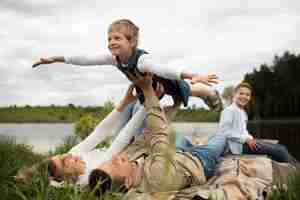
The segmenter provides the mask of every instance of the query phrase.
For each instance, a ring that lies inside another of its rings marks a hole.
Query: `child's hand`
[[[191,82],[191,84],[196,84],[194,83],[200,82],[209,86],[211,86],[212,83],[216,84],[218,83],[218,79],[217,81],[218,77],[217,78],[216,74],[209,74],[206,76],[200,75],[196,75],[192,77]]]
[[[137,94],[136,96],[135,88],[133,84],[131,84],[127,90],[126,94],[125,95],[121,101],[120,101],[119,105],[117,105],[116,109],[120,112],[122,112],[125,108],[126,106],[132,102],[137,99]]]
[[[248,139],[246,142],[248,146],[249,146],[252,151],[256,151],[257,149],[257,144],[256,146],[257,142],[256,144],[256,139]]]
[[[127,91],[123,99],[123,102],[126,104],[128,104],[132,102],[137,99],[137,95],[135,89],[135,87],[132,83],[127,90]]]
[[[57,62],[56,57],[51,57],[49,58],[40,58],[40,61],[37,62],[32,65],[32,68],[38,67],[39,65],[46,64],[51,64],[55,62]]]

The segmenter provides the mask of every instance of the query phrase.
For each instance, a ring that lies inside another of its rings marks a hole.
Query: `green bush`
[[[79,121],[75,123],[75,135],[79,136],[82,140],[85,138],[93,131],[97,124],[98,124],[113,110],[114,106],[114,104],[110,101],[109,101],[105,103],[103,107],[96,116],[91,114],[83,115],[85,116],[80,117]]]
[[[73,147],[78,143],[78,137],[75,135],[70,135],[63,139],[63,142],[59,145],[52,151],[50,149],[49,154],[50,155],[62,154],[66,153]]]
[[[85,115],[80,118],[78,122],[75,123],[75,134],[83,140],[85,138],[93,131],[96,126],[101,120],[100,120],[92,115]]]

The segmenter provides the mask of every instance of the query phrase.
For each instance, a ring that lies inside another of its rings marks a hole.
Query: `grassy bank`
[[[64,106],[39,106],[35,107],[26,106],[22,107],[0,107],[0,122],[5,123],[25,123],[29,122],[34,123],[44,122],[48,123],[67,122],[72,122],[77,121],[80,117],[84,115],[89,114],[99,115],[102,111],[104,107],[86,107]]]
[[[83,107],[71,105],[67,106],[40,106],[34,107],[28,106],[18,107],[14,106],[8,107],[0,107],[0,123],[42,123],[40,122],[49,123],[58,123],[75,122],[79,120],[81,116],[90,115],[99,117],[107,114],[109,110],[113,108],[113,105],[110,101],[103,106],[95,107]],[[181,109],[175,117],[175,121],[188,122],[217,122],[220,113],[216,113],[200,108],[202,109]]]
[[[220,113],[216,112],[212,112],[208,110],[201,108],[197,109],[180,109],[173,120],[177,122],[217,122],[219,121]]]

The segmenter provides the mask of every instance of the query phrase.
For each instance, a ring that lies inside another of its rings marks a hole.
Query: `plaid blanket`
[[[160,193],[141,193],[131,189],[124,198],[132,200],[132,199],[155,200],[159,199],[168,200],[208,199],[235,200],[265,199],[264,197],[270,189],[272,185],[279,181],[285,181],[289,174],[295,171],[294,167],[287,163],[280,163],[273,161],[265,156],[251,155],[234,156],[230,155],[223,158],[214,175],[206,184],[192,187],[179,191],[175,191]]]

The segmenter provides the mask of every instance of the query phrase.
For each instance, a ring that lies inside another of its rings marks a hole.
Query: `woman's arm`
[[[129,112],[120,112],[115,108],[105,119],[98,124],[90,135],[81,142],[75,146],[70,150],[70,153],[73,153],[88,152],[94,149],[100,142],[104,140],[107,136],[114,135],[120,130],[129,119]],[[127,107],[132,106],[131,104]]]
[[[126,125],[119,133],[117,137],[115,138],[113,142],[107,150],[105,160],[107,160],[111,159],[113,155],[120,153],[130,142],[133,136],[137,134],[137,132],[140,128],[141,127],[146,116],[145,108],[142,106],[141,106],[138,111],[137,111]]]
[[[136,102],[136,97],[132,95],[133,90],[133,86],[130,86],[127,91],[126,95],[123,98],[119,104],[104,120],[99,123],[91,134],[80,143],[73,147],[70,151],[71,153],[82,152],[88,152],[94,149],[96,146],[98,144],[106,138],[107,136],[114,135],[118,134],[119,132],[125,125],[128,122],[131,115],[131,111]]]

